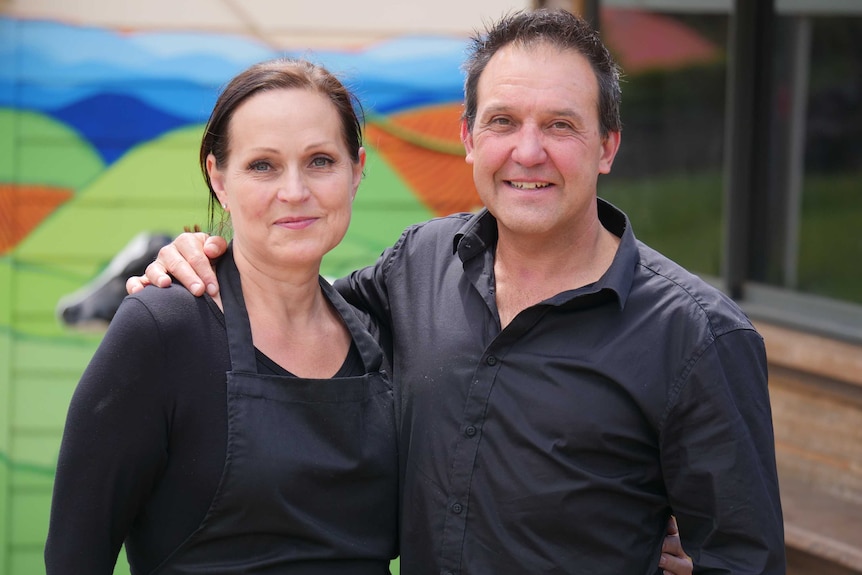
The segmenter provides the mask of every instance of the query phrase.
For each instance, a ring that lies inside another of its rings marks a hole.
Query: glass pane
[[[862,221],[862,71],[862,16],[815,17],[810,20],[810,58],[805,137],[804,174],[803,178],[798,243],[798,263],[797,290],[862,304],[862,237],[859,232]]]
[[[720,271],[722,214],[722,164],[725,110],[726,61],[729,19],[727,13],[658,12],[644,9],[607,7],[602,10],[600,20],[603,38],[624,71],[622,110],[623,134],[621,147],[611,174],[600,178],[599,195],[617,205],[629,215],[637,237],[694,272],[718,277]]]

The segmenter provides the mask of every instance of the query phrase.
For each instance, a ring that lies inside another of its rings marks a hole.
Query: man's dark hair
[[[513,43],[528,47],[545,43],[563,50],[572,50],[586,57],[595,73],[599,86],[598,102],[601,131],[604,137],[608,132],[621,130],[620,109],[621,94],[620,81],[620,70],[595,30],[584,19],[564,10],[551,10],[541,9],[533,11],[518,11],[505,16],[482,32],[477,33],[471,38],[467,58],[463,66],[466,75],[465,86],[465,107],[463,115],[467,122],[468,130],[472,130],[477,110],[477,90],[479,78],[490,60],[501,48]]]

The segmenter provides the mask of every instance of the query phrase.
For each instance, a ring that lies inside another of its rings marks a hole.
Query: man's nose
[[[545,161],[547,157],[544,142],[544,136],[539,128],[528,124],[523,126],[516,135],[517,139],[512,154],[512,159],[521,165],[528,166],[539,164]]]

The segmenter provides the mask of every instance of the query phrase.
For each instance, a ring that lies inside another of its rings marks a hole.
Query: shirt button
[[[476,427],[471,425],[470,425],[465,428],[465,432],[466,436],[471,437],[475,436],[477,431]]]
[[[460,514],[463,510],[463,506],[459,503],[454,503],[451,507],[451,511],[455,514]]]
[[[487,365],[492,366],[496,365],[498,359],[494,356],[488,356],[486,360]]]

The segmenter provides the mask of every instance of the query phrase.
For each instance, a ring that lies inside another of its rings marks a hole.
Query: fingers
[[[227,241],[223,238],[219,236],[208,236],[203,246],[205,255],[209,260],[214,260],[224,254],[227,249]],[[207,292],[214,298],[218,292],[218,284],[211,261],[202,269],[197,269],[198,273],[207,287]]]
[[[217,258],[226,251],[227,243],[223,238],[209,236],[205,233],[186,232],[177,237],[172,243],[161,248],[155,261],[148,265],[144,276],[128,278],[126,285],[127,292],[131,294],[139,291],[149,284],[167,288],[172,282],[171,276],[196,296],[203,295],[206,286],[206,292],[214,297],[218,292],[217,280],[209,258]]]
[[[204,245],[204,251],[209,259],[215,259],[225,253],[227,246],[227,242],[223,237],[217,236],[207,236]]]
[[[680,541],[678,526],[675,517],[671,516],[667,525],[667,534],[662,545],[662,553],[660,558],[659,565],[663,570],[664,575],[691,575],[693,568],[693,563],[690,557],[685,554]]]
[[[662,553],[684,557],[686,556],[682,548],[679,536],[677,535],[667,535],[662,545]]]
[[[688,557],[682,557],[665,553],[662,553],[659,563],[659,567],[663,570],[663,575],[691,575],[693,571],[693,565],[692,560]]]
[[[133,276],[128,278],[126,284],[126,289],[128,294],[131,295],[143,290],[144,287],[150,283],[148,278],[145,276]]]
[[[189,237],[179,238],[176,242],[178,249],[190,265],[201,282],[206,288],[206,292],[212,296],[217,295],[219,290],[217,278],[211,260],[215,259],[224,254],[227,248],[227,243],[224,238],[217,236],[210,236],[204,233],[188,234]]]
[[[161,249],[156,260],[148,269],[147,275],[154,284],[162,280],[160,276],[155,277],[149,273],[150,269],[156,274],[160,273],[159,265],[165,273],[169,273],[180,283],[196,296],[202,295],[205,289],[211,296],[218,293],[217,280],[208,255],[203,248],[209,237],[206,233],[183,233],[175,239],[173,243]],[[226,242],[220,238],[209,242],[208,253],[214,257],[224,252],[226,248]]]
[[[179,282],[195,295],[200,297],[204,292],[204,285],[187,258],[180,251],[177,245],[188,241],[188,237],[196,234],[184,233],[177,237],[172,243],[165,246],[160,249],[156,260],[147,267],[146,276],[151,283],[160,287],[165,287],[171,283],[171,279],[168,273],[172,274]],[[206,260],[201,246],[202,240],[198,243],[199,258]],[[186,252],[195,251],[187,246]]]
[[[171,279],[167,272],[165,267],[159,258],[162,258],[162,253],[167,249],[171,248],[173,246],[169,245],[160,249],[157,260],[149,264],[146,269],[143,278],[144,285],[154,285],[158,287],[168,287],[171,283]]]

